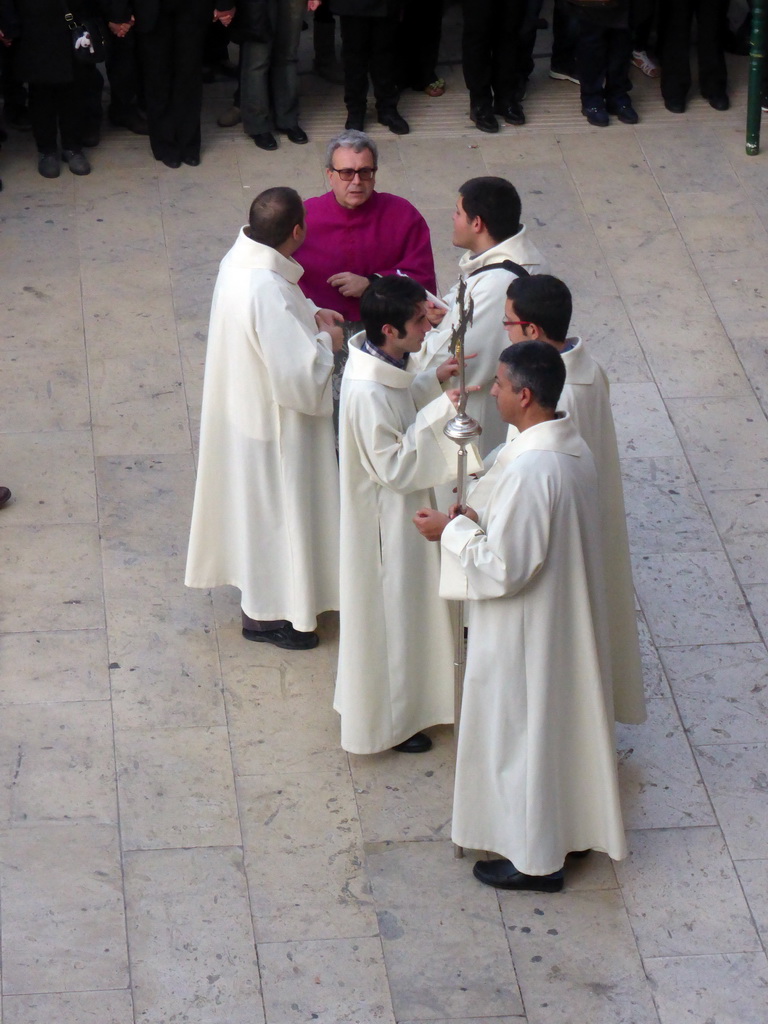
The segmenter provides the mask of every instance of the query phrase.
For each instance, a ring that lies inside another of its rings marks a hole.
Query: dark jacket
[[[18,36],[20,27],[18,18],[12,0],[0,0],[0,30],[7,39],[13,39]]]
[[[74,65],[72,34],[66,22],[64,0],[14,0],[19,21],[19,37],[13,48],[13,69],[15,77],[20,80],[37,84],[63,83],[72,81],[74,76]],[[66,6],[75,18],[98,15],[98,9],[93,0],[72,0]]]
[[[156,26],[159,12],[163,5],[163,0],[101,0],[105,15],[110,22],[123,23],[130,21],[132,15],[136,19],[135,30],[140,33],[152,32]],[[187,8],[186,13],[191,16],[212,17],[214,9],[228,10],[235,6],[234,0],[221,0],[221,3],[216,3],[211,0],[184,0]]]
[[[402,0],[329,0],[329,5],[332,13],[342,15],[350,15],[362,17],[386,17],[399,16],[402,8]]]

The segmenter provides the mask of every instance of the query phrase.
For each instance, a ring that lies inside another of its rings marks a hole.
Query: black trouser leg
[[[608,30],[585,19],[579,19],[579,31],[576,50],[577,68],[580,85],[582,106],[603,108],[605,104],[605,84],[608,61]]]
[[[422,0],[406,4],[398,30],[396,47],[397,63],[397,80],[401,88],[410,87],[420,91],[437,79],[436,65],[438,58],[441,35],[443,10],[443,0]]]
[[[660,43],[659,52],[662,67],[661,90],[664,100],[672,102],[684,102],[690,89],[691,81],[690,54],[691,29],[695,0],[665,0],[660,9]]]
[[[571,68],[575,65],[578,30],[578,20],[558,4],[554,7],[553,22],[553,39],[550,66],[557,69]]]
[[[620,105],[629,102],[629,96],[632,86],[629,74],[632,50],[632,34],[630,28],[614,28],[609,30],[606,73],[605,82],[605,97],[608,102]]]
[[[135,30],[121,38],[107,32],[106,60],[105,61],[110,89],[109,116],[113,119],[119,121],[131,116],[138,107],[139,77],[136,36]]]
[[[156,159],[180,159],[180,154],[176,143],[171,106],[173,67],[172,69],[172,16],[161,11],[155,28],[152,32],[138,34],[138,44],[145,89],[150,145]]]
[[[96,65],[83,64],[75,63],[75,82],[79,100],[77,107],[81,115],[80,120],[79,132],[83,137],[94,136],[98,139],[101,129],[102,113],[102,98],[104,83],[104,78]]]
[[[372,27],[369,64],[369,69],[376,101],[377,112],[382,116],[396,111],[399,94],[396,77],[396,47],[398,24],[397,17],[388,17],[368,20],[375,23]]]
[[[202,74],[202,58],[207,22],[204,11],[202,16],[193,6],[192,10],[177,14],[174,27],[173,53],[174,71],[171,99],[176,141],[181,157],[199,158],[201,142]]]
[[[66,85],[62,83],[48,84],[30,83],[28,88],[29,94],[29,111],[33,135],[38,149],[41,153],[58,152],[58,127],[57,104],[56,98],[59,91],[66,89]]]
[[[339,17],[342,45],[342,53],[344,72],[344,101],[350,116],[364,116],[367,102],[369,57],[371,44],[369,26],[371,22],[376,22],[380,20],[355,16],[343,15]]]
[[[463,0],[462,64],[464,79],[470,98],[470,104],[473,109],[491,108],[493,103],[492,80],[492,49],[493,31],[491,25],[495,5],[494,0]]]
[[[727,72],[723,44],[724,27],[727,13],[727,0],[696,0],[697,40],[699,83],[701,93],[706,97],[725,93],[727,89]]]

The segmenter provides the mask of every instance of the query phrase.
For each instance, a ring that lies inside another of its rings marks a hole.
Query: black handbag
[[[65,21],[71,33],[74,59],[80,63],[95,65],[105,60],[105,47],[100,23],[97,18],[87,17],[81,17],[78,21],[70,10],[66,0],[63,4]]]

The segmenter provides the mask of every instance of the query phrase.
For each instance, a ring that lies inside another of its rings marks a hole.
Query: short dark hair
[[[494,241],[500,242],[520,232],[521,202],[517,189],[506,179],[493,176],[483,176],[467,180],[459,189],[464,211],[471,220],[479,216]]]
[[[516,389],[529,388],[539,406],[548,410],[555,411],[565,382],[566,372],[565,365],[560,354],[555,347],[543,341],[528,341],[510,345],[502,351],[499,360],[505,366],[508,378]]]
[[[550,275],[531,275],[526,277],[518,277],[511,282],[507,290],[507,298],[513,302],[516,314],[522,320],[528,321],[539,327],[551,341],[564,342],[567,336],[572,314],[572,296],[570,290],[562,280]]]
[[[385,341],[382,329],[385,323],[395,327],[400,337],[404,335],[406,322],[414,315],[418,304],[427,300],[426,290],[415,280],[403,275],[390,275],[374,279],[362,296],[360,304],[360,315],[368,339],[374,346],[380,346]]]
[[[288,187],[278,186],[262,191],[252,202],[249,213],[248,235],[254,241],[276,248],[288,239],[296,226],[304,224],[305,216],[304,206],[301,198],[295,190]]]

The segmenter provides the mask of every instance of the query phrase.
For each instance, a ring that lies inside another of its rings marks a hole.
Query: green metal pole
[[[746,155],[757,155],[759,151],[761,118],[761,102],[763,91],[763,71],[765,48],[766,9],[764,0],[755,0],[752,12],[752,25],[748,91]]]

